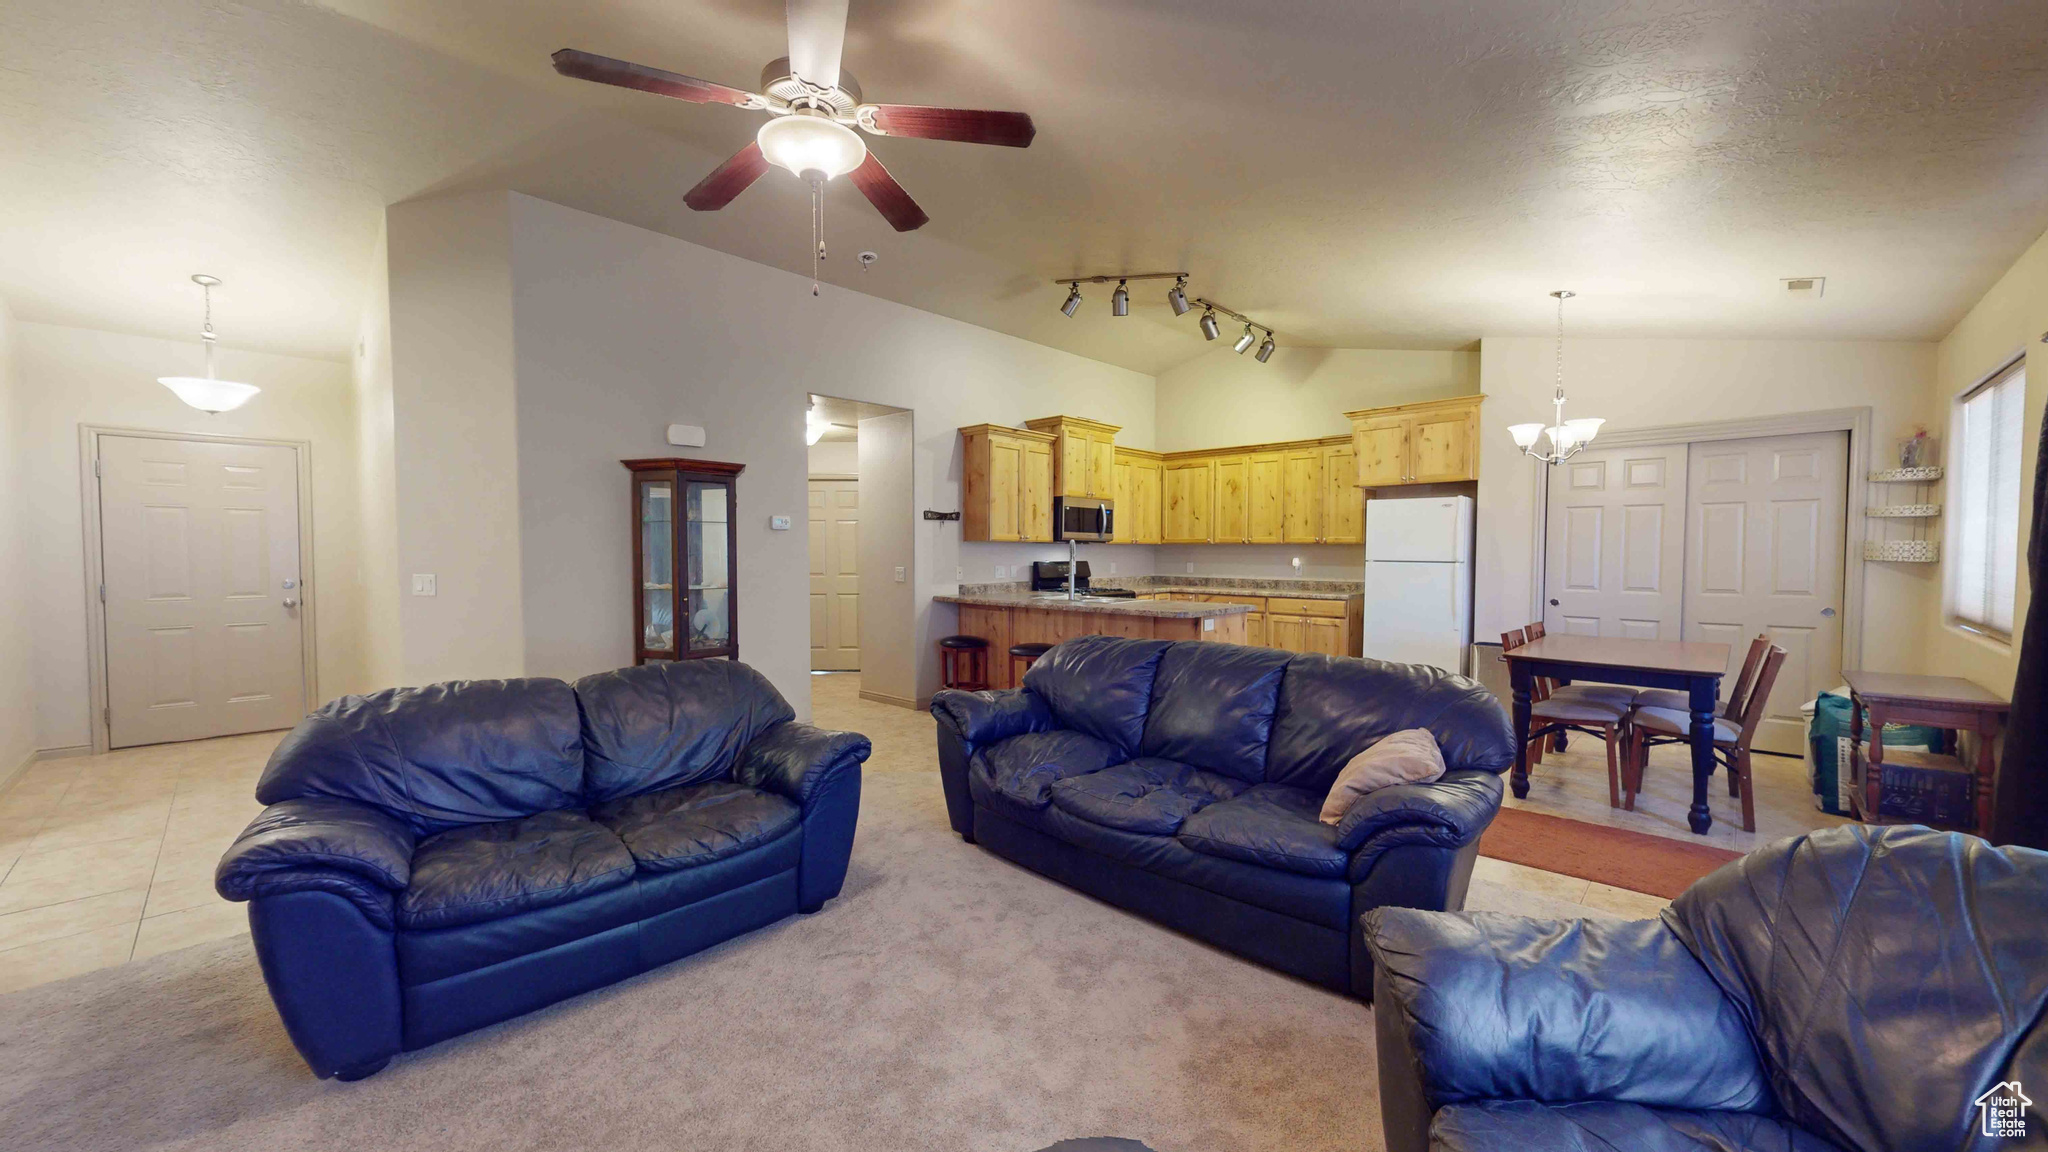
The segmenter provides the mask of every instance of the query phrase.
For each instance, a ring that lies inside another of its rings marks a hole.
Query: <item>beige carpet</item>
[[[0,1146],[25,1149],[435,1149],[754,1150],[915,1150],[1031,1152],[1068,1137],[1114,1136],[1140,1140],[1159,1152],[1380,1149],[1370,1010],[1361,1004],[1236,959],[1060,887],[960,842],[946,827],[925,716],[856,702],[828,710],[820,692],[820,721],[865,720],[877,740],[847,892],[819,914],[786,922],[628,982],[400,1059],[380,1075],[353,1085],[314,1081],[289,1044],[266,997],[246,935],[0,997]]]

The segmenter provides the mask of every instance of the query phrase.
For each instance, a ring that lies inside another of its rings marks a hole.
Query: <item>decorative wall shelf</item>
[[[1864,544],[1864,560],[1903,563],[1937,563],[1939,559],[1940,542],[1929,540],[1893,540],[1889,541],[1869,541]]]
[[[1943,507],[1938,504],[1902,504],[1898,505],[1870,506],[1866,507],[1866,515],[1881,518],[1929,518],[1939,516]]]
[[[1878,471],[1870,473],[1869,480],[1874,483],[1926,483],[1942,479],[1943,469],[1937,465],[1931,467],[1905,468]]]

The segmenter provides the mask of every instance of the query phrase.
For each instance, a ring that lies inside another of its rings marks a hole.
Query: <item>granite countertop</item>
[[[1181,618],[1218,617],[1250,612],[1250,608],[1244,605],[1185,601],[1112,599],[1070,601],[1061,596],[1043,596],[1025,592],[974,592],[970,587],[959,594],[933,596],[935,602],[981,607],[1024,608],[1148,617]]]
[[[1201,595],[1240,595],[1250,597],[1278,597],[1321,600],[1344,600],[1363,593],[1362,581],[1202,576],[1145,576],[1123,577],[1097,575],[1090,582],[1096,588],[1120,588],[1142,593],[1171,593]],[[1019,582],[961,585],[961,595],[978,596],[1028,593],[1028,584]]]

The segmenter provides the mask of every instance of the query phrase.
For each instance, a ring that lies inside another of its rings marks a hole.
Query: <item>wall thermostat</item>
[[[667,442],[671,445],[681,447],[704,447],[706,443],[706,430],[702,427],[683,424],[669,424],[667,428]]]
[[[770,529],[776,531],[786,531],[791,529],[792,524],[791,517],[784,515],[778,515],[770,517]]]

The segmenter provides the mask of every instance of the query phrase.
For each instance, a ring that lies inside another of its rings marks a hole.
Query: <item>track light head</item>
[[[1167,294],[1167,300],[1175,316],[1181,316],[1190,310],[1190,305],[1185,295],[1185,276],[1177,279],[1174,285]]]
[[[1251,348],[1256,339],[1250,325],[1247,324],[1242,335],[1233,345],[1233,351],[1241,355]]]
[[[1075,315],[1082,302],[1082,297],[1077,284],[1070,285],[1070,293],[1061,308],[1062,313],[1070,318]]]
[[[1125,282],[1120,280],[1112,296],[1112,315],[1116,317],[1126,317],[1129,313],[1129,294]]]
[[[1268,362],[1276,350],[1276,345],[1272,335],[1269,331],[1264,340],[1260,345],[1255,355],[1256,360],[1261,363]]]
[[[1220,333],[1220,329],[1214,313],[1213,309],[1204,312],[1199,322],[1200,327],[1205,339],[1212,341],[1217,339]]]

